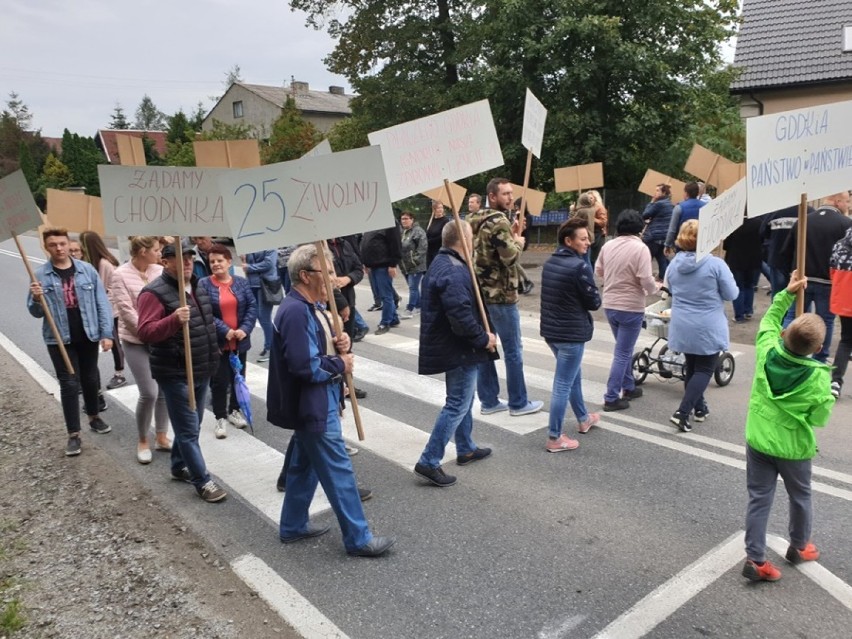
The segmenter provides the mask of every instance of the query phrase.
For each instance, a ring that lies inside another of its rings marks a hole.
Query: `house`
[[[852,99],[852,0],[744,0],[742,14],[743,22],[737,38],[734,66],[742,69],[741,75],[731,86],[731,93],[740,96],[741,114],[744,118]]]
[[[121,164],[118,146],[116,139],[116,135],[125,135],[138,138],[146,137],[153,141],[154,145],[154,149],[160,157],[165,157],[167,150],[166,141],[167,133],[164,131],[149,131],[114,129],[102,129],[97,131],[95,138],[96,145],[103,151],[108,163],[113,164]]]
[[[320,132],[325,133],[337,122],[351,115],[350,102],[353,96],[345,94],[343,87],[331,86],[328,91],[311,90],[306,82],[292,81],[289,87],[282,87],[248,84],[240,82],[232,84],[205,118],[202,124],[202,131],[212,131],[214,120],[233,125],[242,124],[254,127],[261,139],[269,137],[274,121],[279,117],[288,97],[292,98],[306,120],[314,124]]]

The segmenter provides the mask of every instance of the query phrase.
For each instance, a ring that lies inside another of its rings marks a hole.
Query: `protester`
[[[556,369],[553,380],[546,451],[554,453],[579,448],[579,442],[563,433],[563,422],[569,400],[577,423],[578,432],[585,434],[600,421],[600,414],[588,412],[583,399],[581,366],[585,345],[593,336],[594,324],[590,311],[599,309],[601,301],[591,268],[582,255],[588,251],[591,243],[586,221],[575,217],[562,224],[557,233],[557,249],[544,265],[542,273],[540,332],[556,358]]]
[[[35,281],[30,284],[26,306],[33,317],[43,319],[42,334],[55,370],[60,389],[60,396],[68,438],[65,452],[66,456],[75,456],[81,453],[79,391],[81,386],[87,416],[91,430],[99,434],[109,433],[112,428],[99,417],[98,394],[98,344],[105,352],[113,346],[113,313],[103,285],[95,270],[90,264],[70,257],[68,234],[64,228],[47,228],[42,233],[42,240],[50,259],[35,271]],[[47,304],[74,372],[67,369],[58,343],[50,327],[42,306],[42,300]]]
[[[291,255],[288,265],[292,286],[291,292],[283,301],[276,314],[267,393],[268,421],[280,427],[294,430],[292,455],[287,471],[285,495],[278,534],[282,542],[289,543],[325,534],[330,527],[309,522],[309,508],[319,482],[322,486],[337,517],[347,552],[355,556],[378,556],[385,553],[395,542],[389,537],[373,537],[365,518],[350,458],[345,449],[338,408],[342,399],[342,375],[353,371],[354,356],[349,353],[350,340],[347,334],[334,335],[329,319],[319,304],[328,301],[316,245],[309,244],[297,248]]]
[[[473,214],[478,213],[481,208],[482,200],[481,196],[476,193],[472,193],[468,195],[467,204],[468,202],[468,214]]]
[[[290,255],[297,245],[289,245],[277,248],[277,270],[283,289],[285,295],[289,293],[291,286],[287,264]]]
[[[699,193],[699,185],[695,182],[689,182],[684,187],[684,199],[673,208],[672,214],[665,241],[665,249],[670,255],[673,250],[675,240],[678,236],[680,229],[685,222],[698,219],[699,211],[708,202],[698,199]]]
[[[766,532],[779,474],[783,480],[789,499],[789,546],[785,556],[793,564],[820,559],[820,552],[812,542],[811,460],[817,451],[814,429],[827,425],[834,402],[829,390],[830,368],[810,357],[821,349],[825,339],[825,325],[818,315],[804,312],[782,331],[781,322],[786,310],[794,304],[796,293],[810,284],[794,270],[786,290],[778,293],[762,321],[756,340],[756,363],[745,432],[746,442],[746,478],[749,497],[746,518],[745,542],[747,558],[741,574],[751,581],[778,581],[781,571],[766,559]]]
[[[209,257],[209,252],[213,244],[213,239],[209,236],[195,236],[189,238],[190,242],[194,243],[195,247],[195,252],[193,266],[193,274],[199,280],[212,274]]]
[[[671,186],[667,184],[658,184],[655,189],[655,194],[651,201],[646,207],[642,215],[643,220],[646,226],[641,237],[649,249],[652,259],[656,259],[658,267],[657,279],[663,281],[669,261],[665,253],[665,241],[673,210],[673,205],[671,199]]]
[[[766,262],[770,269],[769,274],[771,296],[774,297],[777,293],[785,288],[789,280],[790,272],[789,256],[784,255],[784,248],[791,229],[797,220],[798,212],[798,205],[796,205],[758,217],[761,221],[761,238],[766,247]],[[808,214],[812,213],[814,209],[808,208]]]
[[[723,248],[725,252],[725,261],[732,273],[736,284],[739,290],[739,295],[733,300],[734,318],[735,322],[742,323],[752,319],[754,312],[754,293],[760,277],[762,259],[761,252],[755,249],[761,244],[760,230],[762,223],[761,217],[745,218],[742,225],[730,234],[723,242]]]
[[[496,336],[486,331],[478,311],[471,275],[464,254],[463,243],[467,245],[469,254],[472,250],[472,232],[469,224],[463,220],[459,226],[454,220],[443,226],[443,245],[430,266],[424,281],[423,313],[421,318],[418,372],[423,375],[445,373],[446,401],[434,425],[429,440],[414,469],[415,474],[441,488],[456,484],[456,477],[446,474],[441,466],[447,443],[454,436],[458,465],[464,465],[487,458],[492,452],[490,448],[479,448],[472,439],[472,408],[476,384],[478,365],[496,358]]]
[[[108,250],[99,234],[93,231],[84,231],[80,236],[80,241],[83,251],[84,257],[97,271],[113,307],[114,321],[112,356],[114,364],[114,376],[106,383],[106,389],[111,390],[126,385],[127,381],[124,372],[124,352],[118,334],[118,316],[111,295],[111,284],[112,276],[119,263],[113,254]]]
[[[388,228],[375,231],[370,231],[364,234],[361,243],[361,257],[363,265],[370,269],[370,277],[374,284],[381,303],[381,321],[374,334],[381,335],[388,332],[390,328],[398,326],[400,321],[397,311],[397,297],[393,285],[393,280],[396,276],[396,269],[401,258],[401,243],[399,227],[395,224]]]
[[[153,417],[155,428],[155,449],[161,451],[170,451],[172,444],[168,437],[169,420],[165,397],[151,374],[149,349],[138,336],[138,297],[143,288],[162,274],[161,251],[158,238],[153,236],[135,236],[130,239],[130,260],[116,268],[112,277],[110,290],[114,307],[118,315],[118,335],[124,344],[127,362],[138,388],[138,396],[135,413],[138,439],[136,457],[139,464],[149,464],[153,460],[149,441],[149,434]]]
[[[182,257],[176,256],[176,244],[168,244],[162,250],[163,273],[143,288],[138,298],[138,335],[142,342],[149,345],[151,373],[163,392],[175,436],[171,452],[171,475],[173,479],[191,483],[200,497],[207,502],[218,502],[226,498],[227,493],[209,476],[199,443],[200,426],[203,419],[206,395],[210,379],[218,368],[220,350],[209,296],[193,274],[194,250],[187,244],[181,247]],[[191,390],[188,385],[185,353],[185,348],[190,348],[194,386]],[[179,288],[180,269],[182,269],[186,289],[186,305],[180,306]],[[190,407],[189,392],[193,392],[196,404],[195,411]],[[184,341],[183,325],[188,325],[189,345]]]
[[[500,386],[494,361],[480,363],[478,374],[477,390],[481,404],[481,414],[486,415],[508,410],[513,417],[536,413],[543,407],[543,401],[529,401],[524,378],[520,318],[517,305],[519,285],[517,266],[525,243],[517,224],[511,225],[508,218],[513,202],[513,187],[506,178],[494,178],[488,183],[487,196],[489,207],[469,216],[474,238],[474,265],[483,300],[488,311],[492,326],[500,338],[504,353],[508,394],[508,402],[499,399]]]
[[[245,428],[248,424],[238,402],[234,380],[235,372],[230,360],[231,354],[236,353],[241,365],[243,374],[246,370],[247,354],[251,347],[251,334],[257,319],[256,298],[246,278],[231,275],[232,255],[228,248],[220,244],[212,244],[206,253],[213,275],[199,280],[199,285],[204,288],[209,298],[220,343],[224,343],[217,372],[211,378],[211,399],[215,419],[214,434],[217,439],[227,438],[227,422],[240,429]]]
[[[589,251],[590,263],[593,269],[594,269],[599,254],[607,239],[608,227],[608,212],[604,204],[601,194],[596,190],[592,190],[588,192],[592,197],[594,202],[593,231],[592,244]]]
[[[277,250],[265,250],[251,253],[243,257],[242,267],[256,300],[257,317],[262,329],[264,340],[262,351],[257,358],[257,362],[263,362],[268,361],[272,337],[272,326],[271,315],[274,301],[268,297],[267,290],[279,290],[283,296],[283,288],[277,273]]]
[[[427,240],[428,244],[426,261],[427,269],[435,257],[442,246],[442,232],[443,228],[452,218],[446,215],[444,205],[440,200],[432,200],[431,205],[431,217],[426,229]],[[471,215],[475,212],[471,209],[470,213]]]
[[[835,243],[829,263],[831,280],[830,311],[840,318],[841,333],[839,342],[833,361],[831,392],[836,399],[840,397],[843,383],[849,360],[852,355],[852,228],[850,228],[842,239]]]
[[[618,237],[604,245],[595,266],[595,273],[603,279],[603,305],[606,317],[616,341],[604,399],[604,411],[624,410],[630,407],[630,400],[640,398],[644,391],[636,386],[632,370],[632,358],[635,345],[642,328],[646,296],[657,292],[657,287],[652,272],[650,252],[640,237],[643,227],[642,218],[637,211],[627,209],[620,214],[617,223]]]
[[[685,433],[692,430],[690,416],[694,412],[695,422],[703,422],[710,412],[704,394],[717,365],[719,353],[729,347],[729,331],[724,302],[734,300],[739,293],[732,274],[723,260],[710,254],[696,261],[698,220],[688,220],[681,227],[676,241],[679,251],[671,263],[666,276],[672,297],[671,319],[669,325],[668,348],[685,356],[684,394],[679,407],[669,420]]]
[[[400,315],[400,319],[411,319],[421,311],[421,281],[426,271],[427,243],[427,237],[425,232],[414,219],[414,215],[408,211],[404,211],[400,217],[401,225],[403,230],[401,238],[401,255],[400,268],[409,288],[409,294],[405,312]]]

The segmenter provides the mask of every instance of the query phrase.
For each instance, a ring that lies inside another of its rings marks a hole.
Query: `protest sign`
[[[196,166],[200,167],[221,168],[253,168],[261,165],[258,142],[256,139],[244,139],[246,140],[210,141],[194,141],[193,145],[196,161]]]
[[[523,124],[522,133],[522,145],[535,155],[537,158],[541,158],[541,150],[543,139],[547,110],[528,88],[526,92]]]
[[[602,188],[604,184],[603,164],[601,162],[560,168],[554,169],[555,187],[555,192],[571,192],[582,191],[590,189]]]
[[[378,147],[368,147],[324,156],[311,157],[239,171],[223,172],[218,178],[230,231],[226,234],[232,236],[239,253],[246,253],[391,227],[395,222],[386,183],[381,151]]]
[[[145,166],[146,162],[143,142],[141,138],[124,134],[117,134],[115,136],[120,164],[126,166]]]
[[[0,180],[0,242],[38,227],[42,224],[41,216],[23,172],[18,170]]]
[[[325,138],[312,149],[302,156],[303,158],[320,156],[323,155],[328,155],[333,152],[330,144],[329,139]]]
[[[731,164],[719,167],[718,173],[717,196],[729,189],[741,179],[746,176],[746,163],[731,163]]]
[[[80,192],[66,191],[54,189],[47,189],[47,203],[46,216],[50,226],[66,228],[69,232],[80,233],[87,231],[95,231],[102,237],[106,234],[104,226],[102,203],[100,197],[90,196]]]
[[[795,205],[804,193],[812,200],[848,190],[852,183],[852,101],[847,101],[746,119],[747,138],[748,215],[752,217]]]
[[[695,143],[684,167],[684,171],[693,175],[706,184],[712,185],[719,188],[720,184],[720,171],[724,168],[736,165],[732,161]]]
[[[653,197],[655,194],[656,186],[660,184],[668,184],[671,188],[671,200],[673,204],[678,203],[684,199],[684,188],[686,183],[661,173],[648,169],[640,185],[637,190],[640,192]]]
[[[543,209],[546,193],[527,187],[526,192],[526,208],[527,212],[535,216],[540,215]],[[520,198],[523,192],[523,185],[512,184],[513,190],[513,195],[515,199]]]
[[[368,137],[371,144],[380,146],[383,160],[387,173],[387,187],[393,201],[428,191],[445,180],[454,181],[492,169],[504,163],[488,100],[481,101],[370,133]]]
[[[441,201],[445,207],[451,207],[450,198],[444,185],[424,192],[421,194],[433,200]],[[460,206],[462,205],[467,189],[456,183],[450,183],[450,188],[453,202]]]
[[[230,170],[192,167],[132,167],[100,165],[98,171],[102,196],[104,227],[107,233],[121,237],[132,235],[155,235],[166,234],[196,236],[228,236],[230,232],[224,213],[224,208],[217,180],[218,176]]]
[[[708,254],[727,236],[743,224],[747,195],[746,179],[742,178],[736,185],[699,209],[698,226],[698,233],[696,251],[696,259],[699,260]],[[760,247],[755,247],[756,251]]]

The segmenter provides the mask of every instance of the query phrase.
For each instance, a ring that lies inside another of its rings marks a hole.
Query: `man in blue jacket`
[[[60,395],[68,436],[65,456],[75,456],[81,453],[79,393],[81,387],[90,427],[95,433],[106,434],[112,429],[99,418],[98,392],[99,388],[98,359],[98,343],[105,352],[113,346],[113,326],[112,311],[104,287],[95,270],[90,264],[70,257],[68,232],[64,229],[53,228],[44,230],[42,238],[50,259],[35,272],[36,281],[31,283],[27,303],[30,314],[37,318],[45,318],[42,298],[49,308],[76,374],[67,370],[57,341],[47,322],[43,321],[43,337],[55,369],[60,388]]]
[[[430,266],[423,283],[419,361],[419,374],[445,373],[446,402],[436,421],[429,440],[414,470],[415,474],[437,486],[442,487],[454,485],[456,478],[443,472],[441,462],[449,439],[455,434],[457,465],[464,465],[486,458],[491,454],[491,448],[478,448],[472,438],[472,406],[476,389],[478,365],[496,358],[496,336],[486,331],[478,313],[470,271],[462,256],[464,240],[468,247],[468,253],[472,255],[472,234],[470,224],[464,220],[459,227],[456,221],[451,221],[442,229],[442,247]]]
[[[327,296],[316,247],[311,244],[298,247],[290,256],[288,266],[292,287],[290,292],[280,305],[275,317],[267,393],[268,421],[280,427],[294,430],[292,454],[287,470],[285,495],[278,534],[282,542],[289,543],[325,534],[330,527],[309,522],[309,510],[318,482],[322,486],[341,527],[345,548],[350,555],[374,557],[385,553],[394,543],[393,538],[373,536],[366,521],[350,459],[343,440],[340,413],[343,374],[352,372],[354,357],[349,351],[351,341],[346,332],[335,336],[324,308]]]
[[[657,278],[662,282],[665,277],[665,272],[669,262],[664,250],[664,246],[673,211],[673,205],[671,199],[671,186],[667,184],[658,184],[655,189],[655,194],[652,200],[646,207],[642,215],[645,226],[642,238],[650,250],[652,259],[656,259],[658,266]]]
[[[693,219],[698,219],[699,211],[707,202],[703,201],[699,198],[699,185],[695,182],[690,182],[685,185],[684,190],[685,199],[675,206],[673,209],[667,234],[665,240],[665,247],[667,252],[673,253],[675,240],[682,225],[686,222]]]

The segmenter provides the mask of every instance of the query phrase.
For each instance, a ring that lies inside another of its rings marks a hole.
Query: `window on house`
[[[233,118],[242,118],[244,114],[243,113],[243,101],[235,101],[232,103],[233,111]]]
[[[845,25],[843,28],[843,52],[852,52],[852,25]]]

